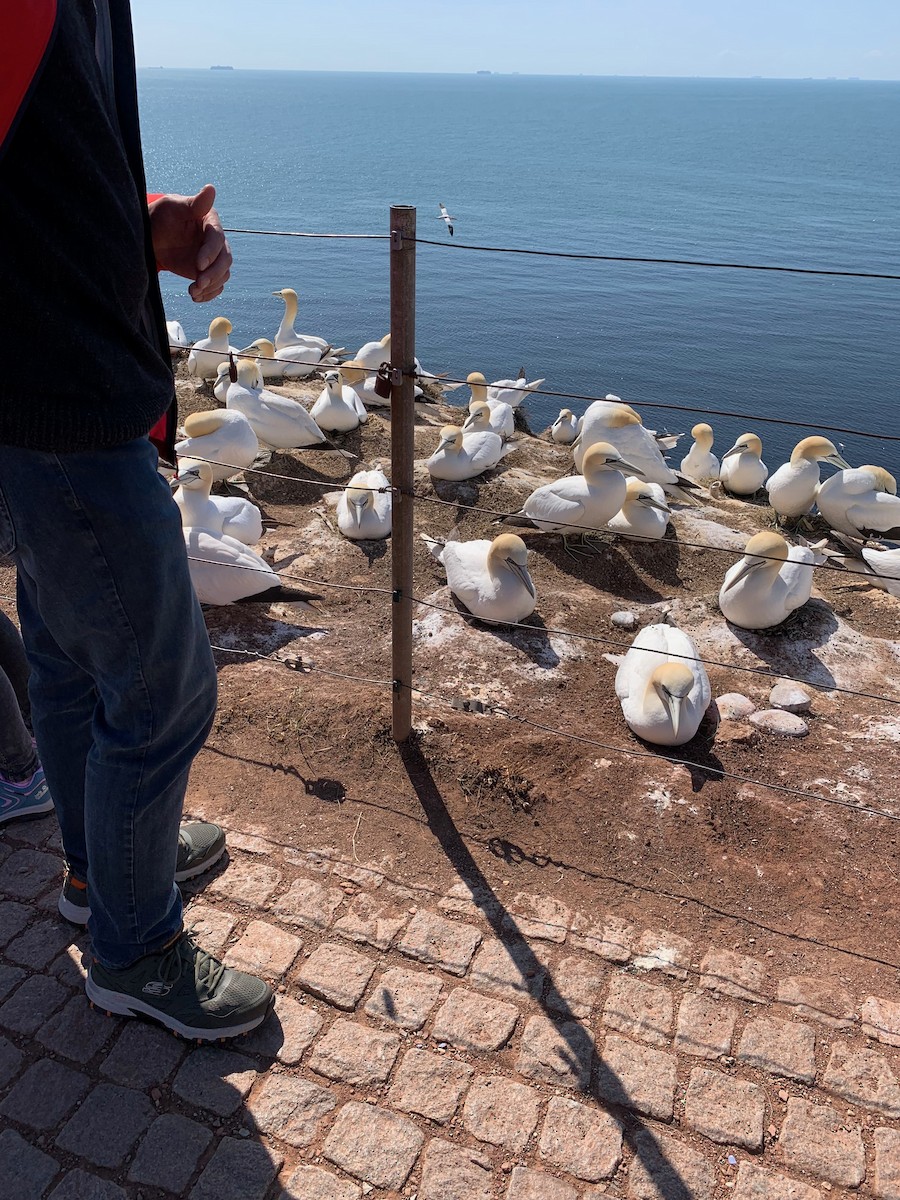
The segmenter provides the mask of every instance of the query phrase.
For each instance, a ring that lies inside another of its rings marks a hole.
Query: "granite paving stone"
[[[223,951],[236,924],[236,918],[225,911],[195,900],[184,911],[185,927],[193,933],[199,945],[210,953],[219,954]]]
[[[797,1180],[792,1180],[778,1173],[768,1170],[750,1162],[740,1162],[734,1194],[734,1200],[822,1200],[822,1191]]]
[[[224,960],[231,967],[273,980],[280,980],[291,966],[302,949],[302,944],[299,938],[267,922],[256,920],[249,923],[240,939],[225,953]]]
[[[16,843],[27,845],[33,848],[41,846],[45,843],[52,833],[58,832],[58,825],[54,813],[40,817],[14,822],[4,831],[6,836],[14,839]]]
[[[315,931],[321,931],[328,927],[336,911],[346,898],[344,892],[338,887],[333,887],[316,880],[298,879],[290,887],[273,905],[273,910],[287,923]]]
[[[900,1085],[895,1074],[886,1058],[876,1051],[837,1040],[833,1045],[827,1067],[821,1085],[843,1099],[870,1109],[891,1118],[900,1118]]]
[[[174,1038],[161,1028],[137,1021],[130,1021],[125,1024],[119,1037],[100,1067],[101,1073],[120,1085],[142,1090],[164,1083],[169,1078],[185,1052],[185,1043]]]
[[[712,949],[707,952],[700,965],[700,987],[718,993],[729,995],[745,1001],[763,1002],[766,976],[766,967],[760,960],[728,950]]]
[[[384,1019],[401,1028],[412,1031],[421,1029],[439,997],[443,986],[440,979],[425,971],[412,971],[399,968],[390,968],[379,978],[364,1011],[370,1016]]]
[[[71,943],[75,935],[72,926],[57,919],[49,919],[36,922],[9,943],[4,952],[5,957],[12,962],[25,967],[40,970],[46,968],[66,945]]]
[[[635,934],[634,926],[619,918],[610,915],[598,920],[594,915],[577,912],[573,918],[569,938],[570,944],[575,948],[588,951],[610,962],[623,964],[629,961]]]
[[[793,1079],[805,1083],[812,1083],[815,1079],[815,1033],[808,1024],[765,1015],[755,1017],[747,1023],[741,1036],[736,1056],[738,1060],[761,1069],[769,1073]]]
[[[372,862],[364,863],[341,857],[336,860],[333,869],[333,876],[355,884],[362,888],[378,889],[384,881],[384,872],[379,868],[385,866],[385,860],[381,864]]]
[[[299,1166],[290,1177],[281,1195],[280,1200],[359,1200],[362,1194],[359,1186],[348,1180],[342,1179],[330,1172],[314,1166]]]
[[[191,1051],[178,1070],[172,1085],[174,1092],[189,1104],[208,1110],[222,1117],[229,1116],[237,1110],[255,1082],[257,1075],[253,1062],[242,1054],[212,1046],[202,1046]]]
[[[412,918],[397,947],[406,956],[438,967],[451,974],[461,976],[465,973],[481,940],[481,933],[476,927],[460,922],[448,920],[426,909],[419,909]]]
[[[411,1049],[405,1055],[396,1071],[388,1096],[389,1102],[395,1107],[407,1112],[423,1116],[444,1125],[455,1116],[461,1097],[474,1073],[470,1066],[447,1055],[441,1055],[418,1049]]]
[[[787,1115],[782,1128],[779,1145],[780,1156],[786,1167],[818,1176],[833,1184],[856,1187],[863,1181],[865,1174],[865,1153],[859,1129],[847,1127],[841,1114],[830,1106],[816,1105],[795,1097],[787,1101]]]
[[[524,1149],[536,1127],[540,1103],[540,1095],[535,1089],[514,1082],[499,1075],[478,1078],[472,1085],[466,1097],[462,1115],[463,1126],[477,1139],[519,1152]]]
[[[41,1200],[47,1187],[59,1170],[58,1162],[31,1145],[15,1131],[8,1128],[0,1131],[0,1178],[10,1200]]]
[[[676,1051],[711,1059],[730,1054],[734,1029],[738,1011],[733,1005],[702,992],[685,993],[680,1005],[674,1045]]]
[[[523,1166],[516,1166],[512,1170],[505,1200],[577,1200],[577,1191],[571,1184],[543,1172]]]
[[[320,1124],[336,1106],[337,1102],[330,1090],[291,1074],[273,1073],[266,1076],[260,1088],[255,1090],[247,1105],[247,1109],[256,1125],[262,1132],[296,1147],[306,1147],[316,1138]]]
[[[409,913],[395,903],[375,899],[364,892],[353,899],[346,913],[335,922],[334,931],[355,942],[368,944],[380,950],[387,950],[409,921]]]
[[[685,1097],[684,1115],[686,1124],[711,1140],[720,1144],[741,1146],[751,1150],[762,1148],[765,1113],[765,1093],[758,1085],[702,1068],[693,1068]]]
[[[498,993],[508,999],[518,1000],[541,994],[545,976],[545,969],[526,942],[513,940],[503,941],[491,938],[485,941],[475,956],[468,979],[472,986],[482,990]]]
[[[883,1043],[892,1046],[900,1046],[900,1003],[870,995],[861,1006],[862,1031],[865,1036],[874,1038]]]
[[[338,1019],[312,1049],[307,1064],[312,1070],[336,1081],[357,1085],[371,1085],[386,1081],[399,1051],[400,1039],[396,1034],[371,1028],[347,1019]]]
[[[21,932],[36,915],[36,910],[26,905],[13,901],[0,901],[0,949]]]
[[[241,1048],[243,1052],[276,1058],[285,1065],[296,1065],[323,1026],[323,1018],[311,1005],[302,1004],[285,994],[276,993],[274,1009],[259,1027],[241,1039]]]
[[[635,949],[633,965],[636,970],[647,971],[657,970],[681,980],[686,980],[690,964],[693,947],[690,941],[670,931],[664,930],[647,930],[642,933]]]
[[[85,1075],[46,1058],[33,1063],[17,1081],[0,1105],[0,1113],[22,1124],[38,1130],[50,1130],[55,1128],[88,1090],[91,1080]]]
[[[23,1055],[12,1042],[0,1034],[0,1090],[18,1073],[23,1059]]]
[[[554,966],[548,977],[549,986],[545,1002],[548,1008],[565,1017],[586,1018],[590,1016],[606,981],[607,971],[594,961],[581,957],[567,956]]]
[[[88,1063],[116,1033],[121,1026],[121,1022],[110,1018],[98,1010],[92,1009],[84,995],[78,995],[71,998],[67,1004],[44,1024],[37,1033],[37,1040],[57,1054],[81,1064]]]
[[[673,1114],[675,1078],[677,1059],[672,1054],[630,1041],[616,1034],[608,1034],[597,1064],[595,1076],[597,1094],[604,1100],[662,1120],[670,1120]]]
[[[517,935],[527,940],[535,939],[559,943],[564,942],[571,920],[571,910],[552,896],[531,894],[520,892],[513,898],[503,919],[503,926],[507,933]]]
[[[0,892],[5,899],[22,900],[33,900],[40,896],[54,882],[61,883],[63,867],[61,860],[57,855],[29,849],[23,849],[13,852],[0,867]]]
[[[422,1174],[419,1192],[420,1200],[492,1200],[492,1164],[490,1159],[477,1151],[436,1138],[430,1141],[422,1157]]]
[[[86,939],[83,946],[78,941],[65,947],[62,952],[49,967],[49,973],[60,982],[69,987],[83,991],[90,962],[89,943]]]
[[[611,1115],[599,1109],[586,1106],[568,1098],[555,1096],[550,1099],[539,1142],[539,1156],[549,1163],[582,1180],[596,1182],[610,1178],[615,1174],[622,1157],[622,1127]]]
[[[671,992],[665,987],[621,973],[612,977],[601,1021],[607,1027],[639,1038],[655,1045],[666,1045],[671,1037],[673,1021],[673,1001]]]
[[[642,1130],[633,1139],[635,1153],[631,1163],[628,1179],[628,1200],[694,1200],[715,1200],[716,1176],[714,1167],[702,1153],[672,1136],[657,1130]]]
[[[255,861],[238,860],[230,862],[227,870],[214,878],[207,886],[207,891],[213,894],[222,896],[229,900],[252,907],[261,908],[265,906],[282,880],[282,873],[271,865]]]
[[[56,1138],[56,1145],[99,1167],[117,1168],[142,1134],[148,1129],[156,1115],[155,1107],[143,1093],[109,1083],[99,1083],[89,1094]]]
[[[874,1182],[875,1195],[881,1200],[900,1200],[900,1132],[894,1129],[883,1127],[874,1130],[875,1163]]]
[[[77,1168],[68,1172],[63,1179],[51,1192],[47,1200],[127,1200],[125,1191],[116,1184]]]
[[[212,1132],[203,1125],[177,1114],[164,1114],[158,1116],[141,1142],[128,1173],[129,1181],[161,1188],[176,1195],[181,1195],[194,1173],[201,1156],[212,1141]]]
[[[542,1016],[533,1016],[526,1022],[515,1069],[522,1075],[549,1084],[586,1091],[589,1085],[593,1051],[593,1043],[587,1031],[577,1022],[554,1023]]]
[[[20,968],[10,966],[0,963],[0,1001],[4,1000],[25,979],[26,975],[25,971]]]
[[[189,1195],[190,1200],[264,1200],[275,1177],[283,1164],[283,1157],[271,1148],[251,1140],[223,1137]]]
[[[304,990],[334,1006],[346,1011],[354,1009],[364,993],[377,965],[371,958],[338,944],[326,943],[316,948],[304,964],[296,979],[297,984]]]
[[[503,908],[489,887],[460,880],[451,887],[438,903],[439,909],[444,913],[473,919],[484,918],[493,924]]]
[[[779,981],[777,991],[778,1002],[793,1007],[798,1017],[817,1021],[836,1029],[851,1030],[856,1022],[855,1005],[847,989],[836,980],[826,977],[791,976]]]
[[[23,1035],[33,1035],[72,994],[54,979],[45,975],[33,975],[25,979],[18,989],[9,996],[0,1008],[0,1028]]]
[[[484,1052],[498,1050],[510,1039],[519,1017],[519,1011],[514,1005],[488,997],[464,987],[456,987],[436,1014],[432,1034],[436,1041],[446,1041],[462,1048]]]
[[[399,1190],[404,1186],[424,1141],[424,1135],[407,1119],[375,1105],[349,1102],[341,1109],[323,1145],[323,1154],[327,1159],[356,1177],[378,1187]]]

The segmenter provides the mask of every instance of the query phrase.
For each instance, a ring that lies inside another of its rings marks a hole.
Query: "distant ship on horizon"
[[[212,70],[226,70],[231,71],[235,68],[231,65],[213,65],[209,68]]]

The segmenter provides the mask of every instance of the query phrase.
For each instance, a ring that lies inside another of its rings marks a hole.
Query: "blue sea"
[[[443,200],[455,218],[455,243],[900,273],[900,83],[234,71],[147,69],[139,73],[145,155],[150,189],[189,192],[212,180],[226,225],[258,229],[385,233],[391,203],[416,205],[420,236],[451,242],[437,211]],[[641,408],[647,425],[686,431],[707,407],[793,419],[895,433],[900,373],[900,282],[520,257],[418,246],[417,353],[425,368],[462,378],[475,369],[492,379],[526,372],[552,389],[601,396],[612,391]],[[231,317],[236,345],[275,331],[283,306],[272,290],[290,285],[300,293],[299,328],[351,349],[388,331],[388,249],[385,242],[295,240],[234,235],[235,268],[227,292],[210,307],[193,306],[179,281],[164,281],[166,309],[196,339],[218,312]],[[807,431],[716,416],[711,419],[720,453],[745,429],[760,433],[772,468]],[[897,444],[839,436],[850,462],[900,466]],[[534,396],[526,407],[534,429],[545,427],[564,404],[580,413],[587,404]],[[693,406],[690,414],[654,411],[654,401]]]

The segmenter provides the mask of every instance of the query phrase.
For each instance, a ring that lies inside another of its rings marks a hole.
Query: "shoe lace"
[[[226,969],[225,965],[194,942],[190,934],[185,932],[161,959],[158,970],[158,976],[163,982],[174,984],[181,976],[186,967],[193,966],[195,983],[209,995],[215,991]]]

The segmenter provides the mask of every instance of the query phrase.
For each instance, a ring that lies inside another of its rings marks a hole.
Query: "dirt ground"
[[[813,600],[774,633],[754,636],[727,627],[715,598],[733,554],[677,540],[735,545],[772,519],[764,506],[709,499],[701,508],[677,510],[667,541],[653,545],[611,543],[589,558],[571,557],[555,537],[526,534],[539,600],[531,631],[493,629],[460,615],[421,607],[415,624],[415,675],[414,739],[401,749],[390,738],[390,688],[363,680],[390,681],[390,594],[312,587],[324,596],[312,614],[289,605],[250,605],[206,611],[212,644],[267,655],[302,655],[323,672],[298,673],[276,662],[217,650],[221,696],[215,726],[193,772],[188,802],[235,829],[258,831],[297,847],[336,846],[365,861],[386,861],[404,882],[439,887],[449,859],[469,852],[501,895],[545,890],[578,909],[595,908],[702,940],[764,953],[783,971],[824,969],[862,987],[900,974],[893,901],[899,884],[897,766],[900,748],[899,602],[851,575],[820,570]],[[750,667],[883,696],[884,700],[813,689],[808,737],[787,740],[732,720],[710,727],[672,755],[653,752],[629,733],[613,691],[615,660],[633,637],[611,625],[610,616],[624,608],[648,624],[666,614],[695,638],[704,656],[728,664],[709,668],[714,695],[740,691],[763,709],[775,678],[736,669]],[[344,483],[356,467],[331,452],[277,452],[264,469],[290,478],[247,475],[249,491],[276,525],[263,536],[264,552],[286,576],[390,590],[390,543],[351,543],[340,536],[319,482]],[[417,493],[451,504],[416,504],[416,532],[490,537],[490,517],[457,508],[457,502],[512,512],[532,488],[569,470],[569,453],[521,433],[522,446],[483,482],[433,487],[423,465],[417,466]],[[375,410],[364,429],[336,440],[368,463],[390,464],[389,410]],[[438,605],[454,607],[439,567],[420,540],[415,553],[415,594]],[[587,740],[581,742],[499,715],[468,713],[429,696],[501,705],[510,713]],[[416,446],[422,459],[434,448],[443,410],[428,404],[419,411]],[[180,379],[182,413],[216,405],[210,394]],[[822,797],[807,799],[740,780],[714,778],[704,766]],[[321,383],[283,389],[296,396],[313,396]],[[561,636],[558,629],[587,632],[595,642]]]

